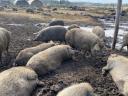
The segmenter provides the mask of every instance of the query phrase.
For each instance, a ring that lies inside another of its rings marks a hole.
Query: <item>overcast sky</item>
[[[100,3],[115,3],[119,0],[68,0],[71,1],[75,1],[79,2],[80,1],[87,2]],[[125,3],[128,3],[128,0],[122,0],[124,4]]]

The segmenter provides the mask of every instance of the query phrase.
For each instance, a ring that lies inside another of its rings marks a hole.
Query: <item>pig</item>
[[[107,62],[107,64],[104,68],[103,66],[102,73],[105,77],[109,72],[110,74],[111,75],[113,80],[116,84],[121,94],[125,95],[123,96],[128,96],[128,58],[120,55],[115,54],[111,54],[108,59]]]
[[[49,24],[49,26],[56,26],[57,25],[64,26],[64,21],[62,20],[52,20]]]
[[[86,55],[87,52],[91,53],[92,56],[95,55],[95,51],[99,51],[104,47],[104,43],[100,40],[98,36],[91,32],[84,30],[83,30],[79,28],[75,28],[70,30],[66,33],[65,37],[66,41],[66,43],[67,43],[74,48],[78,49],[79,50],[83,50]]]
[[[96,94],[94,94],[92,86],[88,83],[77,83],[79,84],[74,84],[64,89],[57,94],[57,96],[96,96]]]
[[[120,51],[122,51],[123,47],[127,46],[127,52],[128,50],[128,33],[123,36],[123,40],[122,45]]]
[[[30,13],[34,14],[34,10],[30,8],[26,9],[27,14],[28,13]]]
[[[69,45],[57,45],[55,46],[54,46],[38,53],[30,58],[29,62],[28,60],[26,67],[27,66],[31,68],[40,76],[42,76],[50,71],[52,71],[56,69],[60,66],[62,62],[68,60],[68,59],[72,59],[73,54],[74,56],[75,51],[73,50],[72,49]]]
[[[54,41],[58,41],[62,42],[65,41],[65,35],[67,31],[67,29],[65,27],[61,26],[51,26],[46,28],[45,28],[38,32],[38,33],[35,39],[34,40],[34,41],[38,41],[47,42],[51,40]]]
[[[73,29],[74,28],[79,28],[81,27],[76,24],[73,24],[69,26],[68,29],[69,30]]]
[[[52,42],[46,43],[44,43],[34,47],[26,48],[20,51],[17,57],[16,56],[15,65],[22,66],[26,65],[28,61],[31,57],[39,52],[43,51],[53,46],[55,46],[55,43],[51,41]]]
[[[0,27],[0,60],[2,64],[2,55],[3,51],[7,51],[8,54],[8,50],[11,36],[11,32],[7,30],[4,28]]]
[[[96,34],[103,42],[105,39],[105,32],[103,28],[99,26],[95,26],[92,31],[95,35]]]
[[[14,67],[12,68],[11,68],[0,73],[0,96],[31,96],[31,94],[34,88],[37,86],[38,82],[38,77],[36,73],[30,68],[24,67]]]

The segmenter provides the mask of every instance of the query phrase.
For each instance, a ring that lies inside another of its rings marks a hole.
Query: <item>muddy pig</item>
[[[56,45],[58,46],[54,46],[43,51],[38,53],[32,57],[31,57],[26,66],[30,67],[37,72],[39,76],[42,76],[48,72],[54,70],[60,66],[62,62],[68,59],[71,59],[73,54],[74,54],[74,50],[72,50],[72,48],[68,45]]]
[[[57,25],[64,26],[64,21],[62,20],[52,20],[49,24],[49,26],[56,26]]]
[[[67,43],[71,46],[79,50],[83,50],[85,54],[86,53],[88,52],[92,54],[90,55],[94,55],[94,54],[96,50],[99,51],[104,47],[104,43],[100,40],[98,36],[91,32],[84,30],[83,30],[79,28],[76,28],[69,30],[66,34],[65,38]]]
[[[116,84],[120,92],[121,93],[126,96],[128,96],[128,58],[125,57],[120,55],[115,54],[111,54],[108,59],[107,64],[104,68],[103,66],[102,73],[105,77],[107,74],[107,73],[111,73],[109,74],[111,75],[113,80]]]
[[[46,28],[45,28],[38,32],[38,33],[35,39],[34,40],[34,41],[38,41],[47,42],[51,40],[56,41],[65,41],[65,35],[67,31],[67,29],[65,27],[61,26],[51,26]]]
[[[103,42],[105,39],[105,32],[103,28],[99,26],[95,26],[92,31],[95,35],[96,34]]]
[[[97,96],[93,93],[93,89],[92,86],[88,83],[81,83],[79,84],[75,84],[68,87],[64,89],[57,94],[57,96]]]
[[[51,41],[52,42],[46,43],[44,43],[34,47],[26,48],[20,51],[17,57],[16,56],[15,65],[22,66],[26,65],[28,61],[31,57],[39,52],[40,52],[49,48],[56,45],[55,44],[55,43]]]
[[[123,40],[122,45],[120,51],[122,51],[123,47],[127,46],[127,52],[128,50],[128,33],[123,36]]]
[[[12,68],[11,68],[0,73],[0,96],[31,96],[31,94],[33,90],[36,86],[38,82],[38,77],[36,73],[31,69],[26,67],[14,67]]]
[[[76,24],[73,24],[69,26],[68,29],[69,30],[73,29],[74,28],[79,28],[81,27]]]
[[[3,51],[7,51],[8,54],[8,50],[11,36],[11,32],[7,30],[4,28],[0,27],[0,60],[2,64],[2,60],[1,56],[2,58],[2,53]]]

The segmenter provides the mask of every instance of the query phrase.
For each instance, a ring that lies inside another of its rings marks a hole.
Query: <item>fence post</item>
[[[122,0],[118,0],[117,9],[116,14],[115,27],[114,36],[112,46],[112,50],[114,50],[116,45],[117,39],[119,28],[120,14],[121,12]]]

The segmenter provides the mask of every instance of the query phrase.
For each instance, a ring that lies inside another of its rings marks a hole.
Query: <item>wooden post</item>
[[[118,33],[119,27],[120,16],[122,3],[122,0],[118,0],[117,9],[116,14],[115,27],[114,37],[112,45],[112,50],[114,50],[116,45]]]

